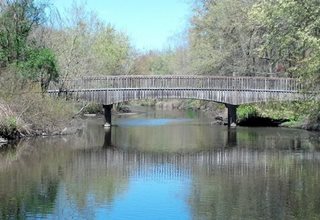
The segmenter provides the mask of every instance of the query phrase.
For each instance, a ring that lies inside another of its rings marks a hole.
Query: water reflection
[[[227,142],[226,146],[231,147],[236,147],[238,142],[237,137],[237,130],[233,128],[229,128],[231,129],[228,129],[227,134]]]
[[[313,219],[320,218],[320,188],[318,184],[320,180],[320,142],[318,134],[298,130],[267,128],[245,128],[229,129],[212,126],[200,117],[194,117],[191,121],[189,116],[176,113],[155,112],[151,114],[115,119],[115,126],[108,130],[104,130],[100,120],[87,121],[85,126],[89,129],[78,136],[33,139],[21,143],[8,150],[0,152],[0,219],[48,218],[59,219],[156,219]],[[135,126],[125,126],[126,122],[131,123],[139,117],[147,118],[148,122],[167,117],[171,123],[152,126],[139,123]],[[184,118],[189,120],[174,120]]]
[[[104,148],[111,148],[113,146],[112,143],[112,134],[111,136],[112,132],[112,129],[110,128],[105,128],[104,142],[103,147]]]

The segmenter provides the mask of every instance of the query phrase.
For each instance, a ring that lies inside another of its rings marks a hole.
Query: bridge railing
[[[69,90],[106,89],[111,88],[123,89],[138,88],[144,89],[161,88],[209,89],[226,90],[268,90],[288,92],[296,92],[302,89],[300,84],[297,79],[287,78],[274,78],[252,77],[234,77],[212,76],[180,76],[176,75],[154,76],[138,76],[127,75],[123,76],[92,77],[85,77],[76,79],[66,80],[64,89]],[[49,90],[58,90],[58,86],[51,85]]]

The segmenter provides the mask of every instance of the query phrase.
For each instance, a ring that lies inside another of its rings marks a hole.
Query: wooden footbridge
[[[301,85],[297,79],[287,78],[238,77],[202,76],[185,75],[187,76],[167,75],[145,76],[127,75],[122,76],[94,77],[85,77],[66,81],[62,90],[57,87],[51,86],[48,91],[49,94],[54,96],[63,94],[76,99],[80,99],[103,104],[107,123],[111,124],[111,109],[113,104],[128,101],[150,99],[191,99],[206,100],[225,104],[229,111],[228,124],[236,123],[236,107],[241,104],[274,101],[290,101],[300,99],[303,95],[299,92],[302,90]]]

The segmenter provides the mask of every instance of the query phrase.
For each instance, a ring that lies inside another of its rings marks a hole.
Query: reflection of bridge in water
[[[186,152],[182,153],[170,152],[150,152],[135,150],[121,149],[112,144],[112,140],[111,129],[105,132],[104,147],[97,147],[90,150],[78,150],[74,155],[77,160],[73,162],[79,165],[76,166],[87,167],[95,167],[98,163],[100,167],[104,167],[109,170],[117,170],[117,173],[126,176],[133,176],[140,177],[152,176],[152,178],[162,177],[172,178],[177,177],[190,176],[204,171],[208,174],[221,173],[233,175],[254,175],[258,173],[267,175],[268,172],[281,173],[286,173],[287,166],[293,163],[300,163],[304,160],[316,160],[320,161],[320,152],[306,152],[298,156],[294,154],[288,154],[288,150],[283,150],[268,148],[253,148],[249,146],[244,147],[245,143],[238,142],[237,132],[232,132],[228,133],[226,145],[219,148],[214,148],[210,150]],[[301,142],[294,143],[288,139],[289,144],[295,146],[301,144]],[[320,163],[314,166],[320,168]],[[295,152],[300,153],[299,148]]]
[[[300,93],[302,86],[298,80],[290,78],[273,78],[251,77],[228,77],[206,76],[195,76],[191,75],[185,76],[176,76],[172,75],[164,76],[127,76],[89,77],[66,81],[63,89],[52,87],[47,92],[54,96],[64,94],[75,99],[79,99],[99,103],[104,105],[105,113],[105,117],[108,124],[111,124],[111,109],[113,104],[129,101],[149,99],[194,99],[211,101],[225,104],[228,109],[228,124],[236,123],[236,109],[238,105],[257,102],[280,101],[290,101],[299,99],[303,97]]]
[[[238,142],[237,141],[237,131],[233,129],[227,130],[227,134],[226,141],[224,146],[227,147],[233,147],[237,146]],[[112,129],[105,129],[104,136],[103,148],[110,148],[117,147],[117,143],[113,143],[112,141],[113,137],[112,136]]]
[[[201,152],[177,153],[161,153],[149,152],[129,151],[113,148],[106,149],[102,149],[89,151],[85,150],[80,150],[74,155],[78,159],[73,163],[80,163],[84,167],[94,167],[98,164],[103,167],[109,170],[115,170],[122,175],[129,176],[140,176],[145,177],[150,175],[154,178],[161,177],[168,177],[168,178],[185,176],[204,171],[208,174],[213,173],[228,173],[234,175],[253,175],[257,173],[261,174],[271,172],[281,173],[280,172],[286,173],[286,167],[292,163],[299,163],[303,160],[316,160],[320,161],[320,153],[305,153],[299,157],[297,156],[276,150],[267,150],[259,151],[246,148],[225,148]],[[287,158],[287,161],[279,160],[279,158]],[[313,165],[320,168],[320,164]],[[278,169],[274,171],[274,165]]]

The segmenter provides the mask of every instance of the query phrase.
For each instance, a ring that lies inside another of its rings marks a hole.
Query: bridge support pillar
[[[226,106],[228,110],[228,127],[235,127],[237,122],[237,109],[238,105],[236,105],[226,104]]]
[[[104,110],[104,114],[106,123],[105,123],[104,127],[110,127],[112,123],[110,122],[112,121],[111,112],[113,105],[103,105]]]

